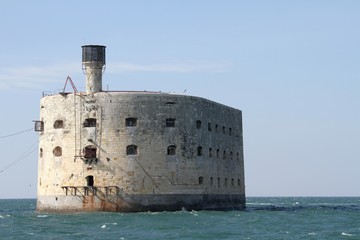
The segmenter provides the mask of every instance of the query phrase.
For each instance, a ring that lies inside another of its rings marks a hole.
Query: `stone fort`
[[[143,91],[103,91],[102,86],[102,75],[105,64],[105,46],[95,45],[84,45],[82,49],[83,70],[86,76],[86,92],[78,92],[74,86],[74,92],[62,92],[58,94],[43,96],[40,102],[40,120],[35,122],[35,128],[39,135],[38,181],[37,211],[156,211],[190,209],[241,209],[245,207],[245,192],[242,125],[242,111],[203,98],[185,95]]]

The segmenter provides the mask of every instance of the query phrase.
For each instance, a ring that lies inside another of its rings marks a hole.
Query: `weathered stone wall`
[[[242,116],[241,111],[201,98],[181,95],[141,92],[100,92],[92,94],[75,94],[47,96],[41,99],[40,117],[44,124],[44,131],[40,133],[39,156],[38,209],[69,208],[74,200],[66,200],[66,195],[85,196],[90,194],[86,186],[98,187],[97,195],[116,196],[135,195],[139,196],[154,195],[159,196],[163,194],[176,195],[238,195],[244,205],[245,197],[242,128]],[[96,159],[87,157],[84,151],[85,146],[96,152]],[[136,119],[136,126],[127,126],[126,118]],[[136,145],[136,153],[127,151],[127,146]],[[86,119],[97,121],[93,126],[85,123]],[[168,146],[174,146],[174,149],[168,151]],[[72,208],[80,209],[81,205]],[[88,175],[92,178],[89,183]]]

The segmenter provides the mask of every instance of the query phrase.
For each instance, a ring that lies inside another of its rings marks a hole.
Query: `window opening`
[[[96,150],[97,152],[96,146],[92,145],[88,145],[90,146],[86,146],[83,151],[84,157],[85,158],[89,159],[90,158],[96,158]]]
[[[231,186],[234,186],[234,179],[232,177],[231,182]]]
[[[167,118],[166,121],[166,127],[175,127],[175,119],[173,118]]]
[[[238,186],[242,185],[240,183],[240,179],[238,179]]]
[[[198,156],[202,156],[203,152],[202,153],[202,148],[200,145],[197,149],[197,154]]]
[[[129,155],[137,155],[138,153],[138,149],[136,145],[130,145],[126,147],[126,154]]]
[[[216,124],[215,127],[215,131],[218,132],[218,124]]]
[[[216,157],[219,158],[219,156],[220,150],[218,148],[216,152]]]
[[[84,127],[96,127],[96,119],[94,118],[88,118],[87,120],[86,118],[83,124]]]
[[[225,178],[224,186],[227,187],[228,181],[228,180],[229,179]]]
[[[132,118],[126,118],[125,122],[127,127],[133,127],[137,125],[137,118],[136,118],[130,117]]]
[[[198,129],[202,128],[201,127],[202,122],[199,120],[197,120],[196,123],[196,128]]]
[[[232,133],[232,128],[229,128],[229,134],[231,137]]]
[[[62,156],[62,148],[59,146],[58,146],[54,148],[53,152],[54,156],[58,157],[61,156]]]
[[[211,159],[212,155],[212,148],[209,148],[209,156]]]
[[[176,146],[175,145],[171,145],[167,147],[167,155],[175,155],[176,153]]]
[[[198,180],[200,185],[204,183],[203,182],[204,179],[201,175]]]
[[[211,123],[208,123],[208,130],[211,131],[212,130],[211,127]]]
[[[43,157],[43,149],[41,147],[39,153],[40,157]]]
[[[94,177],[90,175],[86,177],[86,182],[88,183],[86,183],[88,187],[93,187],[94,185]]]
[[[53,123],[55,124],[53,125],[55,129],[63,128],[64,127],[64,123],[63,120],[57,120]]]
[[[213,186],[213,177],[211,177],[210,180],[210,185]]]
[[[231,161],[232,159],[233,161],[233,152],[231,151],[229,155]]]
[[[224,150],[223,153],[223,159],[226,159],[226,150]]]
[[[224,125],[222,128],[223,134],[226,134],[226,129]]]
[[[218,187],[220,187],[220,178],[216,179],[218,180]]]

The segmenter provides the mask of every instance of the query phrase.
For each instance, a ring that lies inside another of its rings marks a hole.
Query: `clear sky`
[[[67,75],[71,76],[79,90],[84,90],[85,78],[81,69],[81,46],[87,44],[101,44],[107,46],[107,67],[104,77],[104,87],[113,90],[149,90],[182,93],[203,97],[243,110],[246,189],[247,196],[360,196],[360,1],[305,0],[301,1],[277,0],[253,0],[249,1],[233,0],[136,1],[32,1],[2,0],[0,4],[0,102],[1,106],[0,137],[32,128],[34,120],[39,119],[39,102],[43,91],[56,91],[63,88]],[[37,181],[37,133],[30,131],[10,137],[0,138],[0,198],[35,198]]]

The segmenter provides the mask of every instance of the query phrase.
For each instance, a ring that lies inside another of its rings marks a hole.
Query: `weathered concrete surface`
[[[242,116],[241,111],[201,98],[181,95],[141,92],[99,92],[88,94],[84,93],[48,96],[41,99],[40,108],[40,120],[44,122],[44,131],[40,133],[38,175],[38,199],[37,210],[42,211],[115,211],[176,210],[180,207],[199,209],[208,209],[241,208],[245,206],[245,192],[242,129]],[[84,192],[82,187],[91,186],[100,189],[99,196],[92,196]],[[136,118],[136,126],[126,126],[126,118]],[[134,155],[127,155],[127,147],[133,145],[137,147]],[[84,123],[86,119],[96,119],[95,125],[90,127]],[[54,124],[58,119],[63,121],[63,128],[55,128]],[[175,146],[174,155],[168,155],[168,146]],[[174,126],[167,126],[166,119],[174,119]],[[95,158],[85,158],[86,154],[95,154]],[[59,157],[59,146],[62,152]],[[76,187],[76,196],[73,195]],[[88,151],[84,152],[87,146]]]

